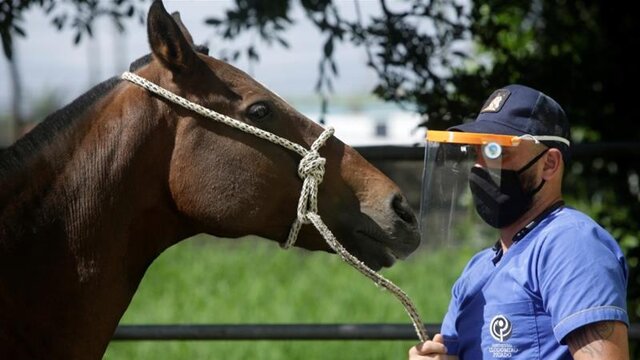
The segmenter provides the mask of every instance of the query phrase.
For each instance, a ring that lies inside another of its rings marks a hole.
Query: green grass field
[[[336,256],[325,253],[304,251],[296,249],[284,251],[271,241],[250,239],[236,240],[224,240],[201,236],[186,241],[168,250],[152,264],[120,324],[209,323],[213,324],[280,323],[411,323],[402,306],[390,293],[379,288]],[[414,341],[113,341],[103,359],[378,359],[403,359]],[[473,251],[456,248],[431,252],[422,249],[405,261],[397,263],[393,268],[384,270],[383,274],[403,289],[412,298],[425,322],[440,323],[447,306],[451,286]]]

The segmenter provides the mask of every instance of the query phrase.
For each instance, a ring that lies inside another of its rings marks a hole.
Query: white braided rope
[[[415,306],[406,293],[391,281],[373,270],[346,250],[337,240],[321,219],[319,215],[315,213],[307,213],[307,217],[322,235],[329,246],[340,255],[343,260],[356,269],[365,276],[373,281],[379,286],[381,286],[393,294],[401,303],[404,307],[412,322],[418,338],[423,342],[429,339],[427,332]]]
[[[125,72],[121,78],[140,86],[157,95],[203,116],[230,126],[282,146],[302,156],[298,169],[298,174],[303,181],[301,193],[297,208],[297,214],[287,239],[282,246],[288,248],[294,244],[302,225],[312,223],[328,244],[343,260],[380,286],[388,290],[402,303],[412,322],[420,341],[425,341],[429,339],[423,323],[414,305],[406,293],[393,283],[367,266],[351,254],[337,241],[335,237],[318,215],[317,204],[318,186],[322,182],[326,160],[319,155],[319,148],[334,134],[334,129],[329,127],[314,141],[309,150],[300,145],[278,136],[201,106],[171,92],[133,73]]]
[[[193,111],[203,116],[225,124],[245,132],[275,143],[295,152],[304,157],[309,151],[297,144],[276,135],[232,118],[216,112],[188,100],[165,89],[135,74],[128,72],[123,72],[121,78],[129,81],[146,89],[151,92],[185,108]],[[328,128],[326,131],[331,131],[333,134],[333,129]]]

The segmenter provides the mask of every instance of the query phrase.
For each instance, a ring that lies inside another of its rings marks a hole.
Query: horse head
[[[202,232],[224,237],[237,237],[252,234],[280,242],[285,241],[295,217],[302,181],[298,175],[299,154],[273,143],[211,120],[163,99],[158,98],[132,85],[129,90],[145,103],[175,131],[168,169],[168,188],[176,209],[189,227],[187,233]],[[320,136],[324,129],[294,109],[281,98],[235,67],[195,50],[192,38],[177,16],[170,16],[159,1],[153,4],[148,15],[148,36],[154,59],[136,72],[141,76],[182,97],[217,112],[259,128],[307,148]],[[319,215],[348,250],[373,268],[391,265],[395,258],[404,258],[418,246],[416,218],[397,186],[356,152],[335,137],[330,137],[320,149],[320,155],[326,159],[326,167],[318,197]],[[308,249],[330,250],[321,236],[311,226],[303,227],[296,245]]]

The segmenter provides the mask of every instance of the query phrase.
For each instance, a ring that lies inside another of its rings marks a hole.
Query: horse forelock
[[[140,68],[150,63],[153,58],[151,54],[146,54],[131,63],[129,69],[130,72],[134,72]]]

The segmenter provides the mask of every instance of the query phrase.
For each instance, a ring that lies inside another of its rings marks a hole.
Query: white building
[[[401,109],[391,104],[374,103],[370,105],[364,104],[360,110],[354,111],[343,109],[332,111],[324,117],[325,126],[333,126],[335,130],[335,136],[350,146],[402,145],[407,146],[413,146],[417,144],[423,144],[425,137],[425,128],[418,125],[423,121],[421,114]],[[300,108],[304,114],[318,123],[320,116],[319,111],[307,112]]]

